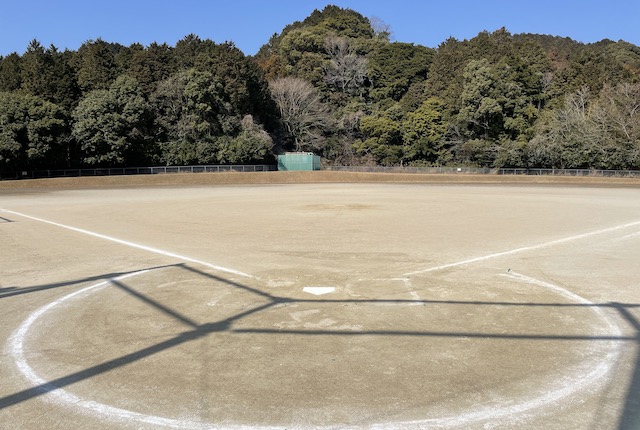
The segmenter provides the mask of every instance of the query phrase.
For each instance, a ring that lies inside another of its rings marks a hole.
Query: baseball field
[[[441,175],[361,174],[343,172],[262,172],[0,181],[0,429],[317,429],[428,429],[453,428],[640,429],[640,179]]]

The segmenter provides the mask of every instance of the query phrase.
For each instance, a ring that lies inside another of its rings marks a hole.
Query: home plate
[[[303,291],[314,295],[322,295],[331,293],[335,291],[335,287],[310,286],[303,288]]]

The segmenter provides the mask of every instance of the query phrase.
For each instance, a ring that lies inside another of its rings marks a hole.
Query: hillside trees
[[[127,161],[138,161],[145,156],[143,147],[148,140],[148,135],[150,122],[150,108],[143,95],[139,84],[135,79],[122,74],[107,90],[95,89],[82,99],[73,113],[74,124],[72,130],[72,135],[80,145],[84,163],[91,166],[119,166],[126,165]]]
[[[61,51],[32,40],[23,54],[13,53],[0,58],[0,90],[3,94],[1,168],[8,169],[154,164],[243,163],[272,161],[274,154],[289,150],[315,151],[328,163],[403,165],[447,165],[535,167],[638,168],[637,86],[640,82],[640,48],[623,40],[584,44],[567,38],[530,34],[513,35],[503,28],[490,32],[485,30],[469,40],[446,39],[436,49],[390,40],[391,29],[377,19],[370,19],[353,10],[328,6],[274,34],[253,58],[245,55],[231,42],[217,43],[190,33],[174,45],[160,44],[122,46],[99,39],[86,41],[75,51]]]
[[[32,95],[13,92],[0,92],[0,169],[16,171],[49,167],[57,167],[64,163],[67,150],[64,139],[59,139],[65,127],[66,120],[63,109],[52,103]]]
[[[389,99],[399,101],[408,91],[411,86],[425,81],[433,56],[433,50],[422,46],[399,42],[389,43],[375,43],[373,49],[368,56],[368,77],[371,87],[371,99],[378,101]]]
[[[443,114],[445,109],[442,101],[433,97],[427,99],[419,108],[412,112],[408,113],[403,123],[403,134],[404,158],[409,161],[426,163],[430,165],[442,165],[446,164],[450,156],[444,137],[447,127]]]
[[[72,63],[75,70],[76,80],[79,87],[83,93],[87,93],[93,90],[100,89],[107,89],[119,74],[117,68],[115,57],[117,53],[123,49],[122,45],[108,43],[100,39],[86,42],[75,53]]]
[[[21,66],[22,60],[21,56],[14,52],[6,57],[4,58],[0,58],[0,91],[11,91],[18,90],[21,86],[22,77],[21,74]]]
[[[561,168],[572,167],[608,169],[640,169],[640,84],[621,83],[614,87],[606,85],[597,98],[592,95],[589,87],[585,86],[566,97],[565,105],[552,111],[539,124],[540,130],[532,140],[531,145],[541,163]]]
[[[269,152],[273,147],[273,140],[260,124],[254,121],[254,119],[251,115],[247,115],[240,121],[240,131],[238,135],[229,140],[225,140],[218,153],[218,162],[223,163],[242,164],[247,163],[260,162],[269,158]]]
[[[33,40],[29,45],[20,62],[20,88],[28,93],[42,98],[70,110],[76,103],[79,93],[76,83],[73,77],[73,71],[69,63],[72,55],[69,51],[59,52],[54,45],[45,50],[38,41]]]
[[[32,168],[160,164],[261,162],[269,158],[273,140],[265,130],[273,132],[278,124],[278,112],[260,68],[230,43],[219,44],[190,35],[179,41],[175,48],[162,44],[121,46],[100,40],[85,42],[77,52],[60,52],[53,46],[47,49],[34,39],[23,55],[13,54],[0,59],[0,89],[8,93],[12,100],[21,106],[37,100],[57,106],[56,117],[63,121],[52,128],[47,140],[54,148],[65,147],[58,159],[50,158],[48,164],[41,163],[21,149],[35,144],[9,136],[9,128],[19,136],[25,124],[18,115],[5,115],[3,153],[4,164],[13,171],[28,165]],[[29,94],[35,99],[22,100]]]
[[[357,153],[366,156],[372,157],[376,163],[389,166],[399,164],[403,164],[404,160],[403,142],[402,137],[403,133],[402,126],[402,113],[398,105],[394,105],[383,112],[363,117],[360,121],[360,129],[364,138],[358,140],[354,143]]]
[[[237,124],[229,117],[230,107],[223,98],[222,87],[219,81],[210,73],[191,69],[173,76],[160,84],[156,97],[159,115],[158,120],[168,139],[162,141],[161,146],[163,159],[167,160],[168,164],[203,164],[215,162],[219,137],[223,136],[225,131],[235,131]]]

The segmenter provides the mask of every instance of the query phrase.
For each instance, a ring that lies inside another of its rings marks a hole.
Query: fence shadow
[[[33,293],[76,285],[99,281],[106,281],[132,273],[136,272],[137,271],[107,273],[99,275],[61,282],[38,285],[29,287],[4,287],[0,288],[0,299],[20,295]],[[169,265],[165,266],[157,266],[150,269],[151,270],[155,270],[167,267],[171,267],[176,265]]]
[[[632,313],[633,308],[639,308],[640,304],[611,303],[593,304],[541,303],[529,302],[525,303],[490,301],[394,300],[367,300],[297,299],[273,295],[233,280],[199,270],[185,263],[172,265],[155,267],[149,270],[174,267],[235,289],[253,294],[264,302],[224,319],[198,324],[191,318],[135,289],[122,280],[112,279],[127,273],[114,273],[54,284],[32,287],[15,292],[10,290],[2,297],[15,293],[22,294],[97,280],[108,280],[116,288],[185,326],[187,330],[171,338],[139,350],[21,391],[0,398],[0,410],[92,378],[178,346],[217,333],[270,335],[327,336],[385,336],[401,337],[502,339],[517,341],[551,340],[592,342],[605,341],[625,342],[636,346],[635,365],[627,393],[623,401],[622,412],[618,424],[618,430],[640,429],[640,352],[640,322]],[[466,306],[550,307],[590,307],[607,308],[619,314],[635,331],[632,336],[600,335],[525,334],[511,333],[414,331],[398,330],[343,331],[339,330],[294,330],[262,328],[234,328],[234,323],[283,303],[368,304],[394,303],[399,305],[410,304]]]

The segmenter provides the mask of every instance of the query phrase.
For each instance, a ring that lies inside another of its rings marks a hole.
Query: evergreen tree
[[[91,91],[81,101],[73,113],[74,124],[72,132],[73,136],[80,146],[83,162],[93,166],[106,166],[125,165],[139,161],[144,158],[148,136],[148,130],[150,118],[150,108],[137,81],[129,76],[124,75],[117,78],[108,89]]]
[[[0,60],[0,91],[13,91],[19,89],[22,84],[22,75],[21,71],[22,65],[22,58],[17,53],[13,53],[1,59]]]
[[[15,171],[48,168],[54,168],[63,166],[66,160],[66,148],[64,134],[66,122],[63,110],[54,104],[32,95],[16,92],[0,92],[0,169]]]
[[[99,89],[107,89],[118,75],[117,65],[115,59],[116,53],[123,49],[122,45],[110,44],[100,39],[97,40],[85,42],[75,54],[73,61],[76,72],[77,83],[84,94],[85,93]]]

